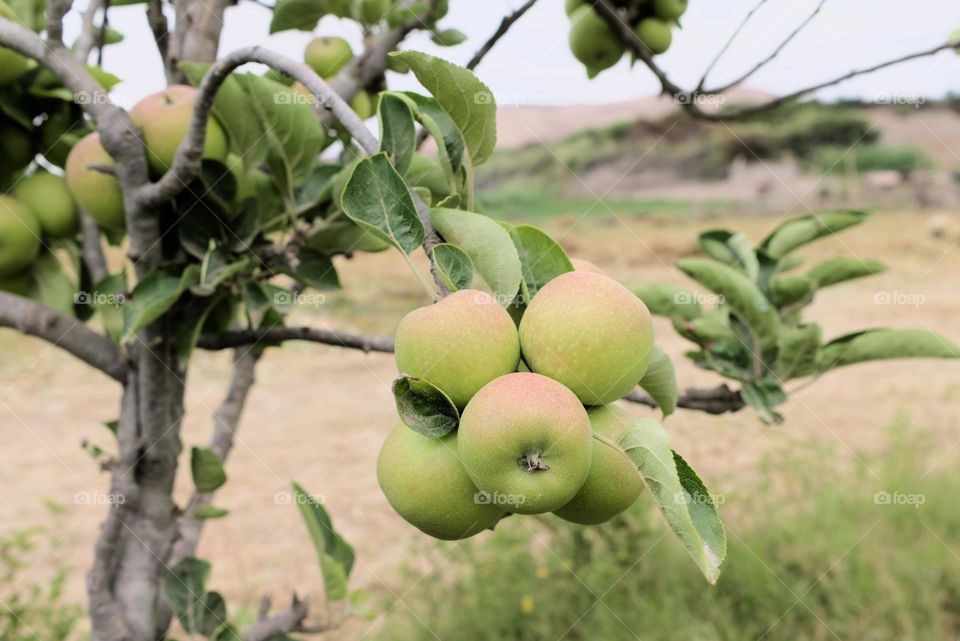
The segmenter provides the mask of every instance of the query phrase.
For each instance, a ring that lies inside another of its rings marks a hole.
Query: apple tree
[[[271,7],[271,31],[316,29],[320,18],[331,13],[364,33],[364,50],[357,55],[335,34],[318,35],[299,62],[256,45],[216,57],[228,0],[171,0],[176,22],[169,23],[163,2],[91,0],[82,13],[83,32],[69,47],[61,27],[72,0],[0,1],[0,314],[0,325],[40,338],[84,361],[122,388],[109,493],[116,498],[105,516],[86,581],[93,641],[150,641],[167,637],[175,617],[183,634],[219,640],[274,641],[324,629],[349,612],[353,549],[335,530],[330,514],[295,482],[292,491],[316,550],[333,619],[311,623],[306,600],[272,612],[267,602],[251,628],[237,629],[208,564],[194,556],[206,521],[226,515],[214,502],[259,358],[289,340],[396,354],[400,374],[393,387],[401,425],[389,434],[378,464],[381,485],[394,508],[416,527],[437,538],[465,538],[512,514],[554,512],[573,523],[600,523],[629,506],[645,486],[707,580],[715,581],[725,553],[725,534],[711,495],[653,418],[635,420],[611,403],[622,396],[659,407],[665,417],[678,407],[710,412],[739,410],[747,402],[772,416],[773,401],[753,402],[759,391],[772,396],[786,356],[801,351],[791,375],[808,375],[843,362],[846,347],[878,354],[869,334],[823,345],[797,312],[815,289],[864,272],[856,265],[836,264],[799,278],[779,275],[791,268],[790,250],[837,227],[816,215],[788,223],[755,249],[734,233],[719,229],[700,238],[708,259],[682,263],[681,269],[725,298],[715,312],[694,314],[653,286],[636,296],[589,265],[569,258],[559,244],[534,226],[499,223],[494,212],[480,212],[473,175],[496,148],[495,96],[471,70],[536,0],[507,16],[466,67],[401,46],[407,34],[426,30],[439,45],[457,45],[465,36],[447,23],[447,0],[281,0]],[[399,252],[423,287],[425,307],[402,320],[396,340],[287,324],[286,317],[301,290],[339,288],[339,256],[386,250]],[[671,30],[687,8],[683,0],[627,1],[568,2],[571,50],[594,76],[626,53],[649,68],[683,108],[703,119],[741,118],[820,87],[733,112],[705,112],[698,97],[729,88],[681,90],[654,59],[670,45]],[[109,14],[142,3],[169,84],[128,111],[111,102],[108,90],[120,80],[89,61],[122,37],[109,26]],[[188,471],[181,471],[183,403],[192,354],[197,350],[234,350],[232,379],[208,444],[191,444]],[[741,384],[741,390],[679,390],[669,358],[654,345],[650,312],[666,314],[702,348],[693,358]],[[424,92],[395,91],[386,86],[386,70],[415,75]],[[935,353],[911,340],[881,356],[957,356],[954,347]],[[191,474],[196,491],[182,506],[172,496],[176,474]],[[104,244],[124,248],[124,266],[110,269]],[[430,273],[422,273],[409,257],[419,251],[429,257]],[[515,435],[504,455],[496,455],[501,430]],[[265,74],[240,69],[253,62],[270,68]],[[435,154],[420,152],[424,139],[433,138]],[[377,136],[363,123],[375,117]]]

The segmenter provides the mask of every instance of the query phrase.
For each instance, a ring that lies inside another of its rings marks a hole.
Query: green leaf
[[[332,520],[327,512],[316,498],[309,494],[295,481],[292,485],[294,500],[306,525],[315,548],[323,576],[328,600],[341,600],[347,598],[346,580],[352,569],[355,557],[354,549],[334,530]]]
[[[123,334],[124,324],[124,314],[122,308],[125,302],[125,295],[127,288],[127,279],[125,273],[118,273],[106,277],[94,286],[88,303],[99,313],[106,332],[115,343],[119,343]]]
[[[715,229],[703,232],[699,235],[698,244],[703,251],[713,258],[726,264],[737,267],[744,271],[751,280],[756,281],[759,271],[759,263],[751,243],[747,237],[741,233],[734,233],[724,229]]]
[[[319,21],[326,12],[324,0],[278,0],[274,8],[269,33],[271,34],[286,30],[295,29],[305,31],[313,31],[317,26]]]
[[[663,283],[644,283],[630,287],[631,291],[644,302],[652,314],[679,320],[692,320],[702,315],[702,309],[696,295],[687,290],[671,284]]]
[[[818,288],[828,287],[846,281],[878,274],[887,270],[886,266],[878,261],[847,257],[838,257],[818,263],[807,272],[807,277],[814,281]]]
[[[870,329],[836,338],[825,344],[821,349],[817,357],[817,368],[822,372],[837,367],[876,360],[912,358],[960,358],[960,348],[944,337],[932,331],[921,329]]]
[[[760,246],[768,255],[775,259],[780,258],[797,248],[825,236],[833,234],[864,222],[869,215],[865,212],[850,210],[842,210],[819,213],[813,213],[786,221],[771,232],[762,242]]]
[[[280,272],[288,275],[309,288],[320,290],[340,289],[340,284],[337,272],[330,257],[320,252],[307,248],[302,248],[297,255],[297,263],[295,267],[285,262],[277,268]]]
[[[243,641],[243,636],[232,624],[226,623],[217,630],[214,633],[212,637],[210,637],[211,641]]]
[[[404,174],[409,166],[416,147],[416,133],[413,114],[407,100],[390,92],[382,93],[378,106],[378,118],[380,130],[381,151],[385,151],[399,174]]]
[[[346,215],[363,227],[371,230],[391,242],[405,253],[410,254],[424,242],[424,229],[406,183],[390,162],[385,153],[381,152],[362,160],[357,164],[348,180],[341,199],[341,206]]]
[[[637,466],[647,485],[670,526],[677,535],[698,567],[711,584],[716,583],[722,563],[726,554],[726,539],[723,527],[715,508],[715,502],[700,480],[684,461],[672,451],[669,445],[667,432],[653,419],[640,419],[633,423],[619,440],[619,444]]]
[[[223,248],[212,242],[201,263],[199,283],[191,289],[196,294],[202,296],[208,296],[215,292],[217,287],[229,279],[250,270],[260,262],[254,257],[246,257],[236,260]]]
[[[654,399],[664,418],[675,412],[679,390],[674,366],[669,356],[658,347],[654,345],[650,365],[638,385]]]
[[[812,299],[816,288],[816,283],[807,276],[787,275],[773,277],[770,282],[771,297],[775,305],[780,309],[790,306],[809,303]]]
[[[436,99],[405,91],[402,95],[409,100],[408,104],[414,111],[414,116],[424,127],[437,143],[440,162],[451,183],[456,183],[454,175],[462,165],[466,144],[458,126]]]
[[[815,323],[807,325],[791,328],[783,332],[779,340],[776,365],[776,372],[781,381],[785,381],[795,378],[810,375],[816,371],[816,359],[821,339],[821,327]]]
[[[573,267],[565,251],[551,237],[541,230],[531,225],[504,225],[509,231],[519,256],[522,274],[521,291],[524,301],[528,304],[542,287],[548,282],[559,275],[573,270]]]
[[[219,304],[228,298],[224,292],[219,295],[205,298],[196,298],[192,301],[185,315],[186,317],[183,323],[179,323],[176,329],[176,340],[178,362],[184,365],[188,363],[208,317]]]
[[[130,298],[124,306],[124,329],[123,342],[129,341],[140,331],[169,310],[184,292],[199,281],[199,266],[191,264],[178,274],[174,268],[160,268],[148,275],[136,285]]]
[[[723,297],[723,301],[748,328],[756,343],[754,351],[759,352],[756,346],[763,347],[771,346],[776,343],[779,330],[779,320],[776,310],[753,283],[741,272],[726,265],[710,259],[690,258],[679,261],[678,267],[687,275],[715,293]]]
[[[417,432],[431,438],[437,438],[447,435],[458,427],[460,415],[455,405],[444,392],[426,380],[407,376],[402,376],[394,381],[392,388],[399,416],[406,425]]]
[[[435,208],[430,211],[433,225],[446,241],[456,244],[470,257],[477,272],[494,293],[500,303],[505,306],[511,302],[519,291],[522,277],[520,259],[510,234],[494,220],[480,214],[459,210]]]
[[[456,29],[451,28],[433,32],[431,39],[434,43],[444,47],[449,47],[459,45],[467,40],[466,34]]]
[[[212,449],[193,447],[191,451],[191,470],[195,487],[201,492],[213,492],[226,482],[227,477],[220,459]]]
[[[229,509],[217,507],[210,505],[200,505],[194,513],[194,518],[200,520],[206,520],[220,518],[227,516],[229,513]]]
[[[164,583],[164,595],[185,631],[191,634],[211,635],[225,624],[227,618],[226,605],[223,598],[219,593],[206,591],[206,583],[210,573],[210,564],[194,557],[186,557],[173,568],[168,571]]]
[[[485,161],[492,153],[496,144],[496,107],[492,92],[470,71],[439,58],[420,52],[407,50],[390,54],[407,63],[420,82],[436,99],[457,125],[475,166]]]
[[[787,401],[786,394],[778,382],[767,380],[745,382],[740,391],[744,401],[753,408],[763,422],[769,424],[778,424],[783,422],[783,417],[775,408]]]
[[[473,279],[473,264],[468,255],[455,245],[444,243],[433,246],[433,260],[444,283],[451,292],[469,288]]]
[[[68,265],[63,264],[57,254],[52,251],[43,251],[30,267],[30,276],[33,282],[30,293],[30,298],[56,310],[74,316],[74,304],[77,293],[77,283],[67,272]]]

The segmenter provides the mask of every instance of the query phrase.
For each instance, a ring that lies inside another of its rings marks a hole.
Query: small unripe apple
[[[534,514],[556,510],[569,502],[585,483],[590,467],[593,445],[589,419],[582,405],[573,393],[558,382],[538,374],[519,372],[499,377],[482,388],[468,404],[461,417],[458,436],[460,457],[472,481],[496,503],[513,513]]]
[[[590,470],[584,484],[570,502],[553,512],[558,516],[568,521],[587,525],[600,524],[608,521],[628,508],[634,503],[644,488],[644,484],[638,469],[622,449],[612,442],[602,439],[594,439],[593,454]]]
[[[374,25],[386,19],[392,7],[392,0],[354,0],[354,14],[359,21],[364,25],[369,26]]]
[[[593,263],[584,259],[572,258],[570,259],[575,271],[590,272],[600,274],[606,274],[603,270]]]
[[[79,228],[79,219],[74,201],[65,181],[62,177],[43,171],[39,171],[22,179],[15,188],[16,197],[29,207],[36,216],[44,235],[53,238],[68,238],[76,235]]]
[[[585,0],[565,0],[564,7],[565,12],[568,17],[572,16],[572,15],[576,10],[585,5]]]
[[[571,16],[571,26],[568,40],[570,49],[574,56],[590,70],[595,73],[611,67],[618,62],[625,50],[625,46],[602,17],[598,15],[591,6],[585,5],[575,10]]]
[[[653,9],[658,18],[665,21],[673,21],[678,19],[685,13],[688,4],[688,0],[653,0]]]
[[[148,162],[152,171],[159,175],[167,171],[174,161],[178,148],[186,136],[191,122],[193,109],[197,96],[197,90],[192,87],[183,85],[171,85],[162,91],[145,97],[132,108],[130,115],[135,124],[141,128],[146,146]],[[215,118],[209,117],[204,144],[203,157],[223,162],[227,155],[229,147],[225,133]]]
[[[593,431],[617,444],[627,428],[637,420],[632,414],[615,404],[607,404],[589,408],[588,413]]]
[[[68,156],[65,169],[67,184],[76,202],[101,226],[122,230],[125,226],[123,197],[119,183],[115,177],[97,170],[93,167],[111,167],[115,164],[112,158],[101,145],[98,133],[90,133],[75,145]]]
[[[10,173],[14,173],[27,166],[35,157],[33,142],[29,133],[19,125],[12,122],[0,122],[0,170]]]
[[[41,248],[41,231],[39,221],[29,207],[14,197],[0,195],[0,277],[10,277],[25,269],[37,259]]]
[[[398,370],[405,375],[425,379],[443,391],[458,408],[463,408],[479,389],[497,377],[515,371],[520,357],[519,341],[515,325],[507,312],[487,293],[475,290],[460,290],[434,304],[414,310],[404,317],[397,328],[395,353]]]
[[[312,40],[304,50],[304,62],[314,70],[320,76],[326,78],[336,74],[354,58],[352,49],[347,41],[341,37],[331,36],[324,36]]]
[[[12,275],[0,277],[0,291],[24,297],[29,297],[33,288],[33,280],[29,270],[25,270]]]
[[[587,405],[599,405],[611,402],[625,395],[637,385],[649,365],[653,344],[653,329],[651,316],[643,302],[620,284],[604,275],[579,271],[563,273],[549,282],[537,292],[524,314],[519,329],[524,361],[534,372],[548,376],[566,385]]]
[[[6,85],[13,82],[25,73],[29,68],[29,63],[27,58],[6,47],[0,47],[0,86]]]
[[[465,539],[495,525],[506,511],[484,498],[470,479],[459,459],[456,431],[441,438],[431,438],[420,434],[401,423],[392,430],[381,448],[377,463],[377,478],[383,492],[393,509],[408,522],[425,533],[438,539],[451,540]]]
[[[672,34],[670,25],[665,21],[654,18],[647,18],[640,21],[635,30],[637,36],[653,54],[662,54],[669,48],[672,41]]]

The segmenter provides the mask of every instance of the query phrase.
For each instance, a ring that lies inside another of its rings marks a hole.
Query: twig
[[[309,614],[308,602],[301,600],[294,594],[289,608],[271,617],[259,620],[248,629],[244,635],[244,641],[267,641],[276,637],[282,637],[288,633],[300,630]]]
[[[220,350],[261,343],[282,342],[292,340],[314,342],[369,352],[393,353],[394,347],[393,339],[386,337],[375,337],[353,334],[346,332],[305,327],[285,327],[280,326],[257,330],[242,330],[213,334],[202,335],[196,344],[199,348],[209,350]]]
[[[507,32],[515,22],[516,22],[535,4],[537,0],[528,0],[522,6],[512,13],[504,17],[496,30],[473,56],[467,64],[466,67],[471,70],[475,69],[487,54]]]
[[[100,230],[98,225],[86,212],[80,211],[80,216],[82,231],[82,247],[81,252],[82,258],[90,274],[91,279],[94,284],[101,282],[109,273],[100,238]]]
[[[25,298],[0,291],[0,326],[15,329],[24,334],[40,338],[69,353],[120,382],[124,381],[127,368],[118,351],[110,339],[90,329],[83,323],[77,319]]]
[[[96,14],[102,6],[102,0],[91,0],[82,15],[82,26],[81,33],[74,46],[74,51],[77,58],[83,62],[87,61],[94,45],[96,28],[95,19]]]
[[[723,93],[742,83],[771,61],[776,58],[789,43],[821,12],[826,0],[821,0],[816,7],[789,35],[770,55],[760,61],[745,73],[733,81],[711,91],[708,93],[715,94]],[[706,77],[710,70],[709,69],[704,74],[698,87],[698,91],[703,89]]]
[[[164,65],[165,75],[170,82],[172,79],[172,75],[169,68],[168,53],[169,33],[169,24],[163,12],[162,0],[151,0],[147,5],[146,10],[147,20],[157,48]]]
[[[739,392],[731,389],[724,383],[714,388],[702,389],[689,388],[679,395],[677,402],[678,408],[700,411],[710,414],[721,414],[740,411],[745,405]],[[657,404],[650,396],[639,390],[635,390],[626,396],[625,400],[655,408]]]
[[[728,40],[705,70],[697,86],[698,92],[703,90],[707,77],[755,14],[768,0],[760,0],[747,14]]]

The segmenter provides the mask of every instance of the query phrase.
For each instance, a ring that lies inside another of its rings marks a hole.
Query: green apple
[[[589,473],[583,485],[571,501],[553,512],[558,516],[568,521],[588,525],[604,523],[631,506],[645,487],[638,469],[622,449],[613,442],[602,437],[598,437],[594,439],[592,460]]]
[[[351,100],[350,105],[354,112],[359,116],[361,120],[365,120],[371,117],[376,113],[375,98],[371,93],[362,89],[355,94],[355,97]]]
[[[585,0],[565,0],[564,8],[565,12],[568,17],[572,15],[576,10],[585,5]]]
[[[657,17],[666,21],[674,21],[681,17],[685,12],[688,4],[688,0],[653,0],[653,10]]]
[[[392,0],[354,0],[354,15],[363,25],[370,26],[385,20],[392,7]]]
[[[114,176],[96,170],[95,167],[111,167],[115,164],[112,158],[101,145],[98,133],[90,133],[75,145],[68,156],[65,169],[67,184],[76,202],[101,226],[116,229],[123,229],[125,225],[123,197],[119,183]]]
[[[41,249],[41,230],[39,221],[29,207],[14,197],[0,195],[0,277],[9,277],[22,271],[35,261]]]
[[[33,279],[29,270],[25,270],[9,276],[0,277],[0,291],[9,293],[23,297],[29,297],[33,289]]]
[[[600,274],[605,274],[605,272],[592,262],[583,259],[575,258],[571,258],[570,261],[573,266],[575,271],[590,272]]]
[[[131,109],[130,114],[133,121],[141,128],[147,151],[147,159],[152,171],[159,175],[165,173],[173,163],[179,146],[186,136],[189,128],[197,92],[195,88],[183,85],[172,85],[161,91],[144,98]],[[208,122],[205,139],[203,157],[223,162],[227,155],[229,148],[226,133],[212,116]]]
[[[45,171],[37,172],[21,180],[15,188],[15,195],[34,212],[40,224],[43,234],[51,238],[68,238],[76,235],[79,229],[79,220],[75,203],[64,179]]]
[[[614,404],[607,404],[589,408],[588,413],[593,431],[615,443],[622,437],[627,428],[637,420],[631,413]]]
[[[625,50],[624,44],[611,29],[605,20],[595,12],[591,6],[582,6],[574,11],[570,17],[571,21],[571,26],[568,40],[570,49],[574,56],[590,70],[595,73],[611,67],[618,62]]]
[[[335,75],[355,57],[348,42],[344,38],[333,36],[324,36],[312,40],[304,50],[304,62],[314,70],[320,76],[326,78]]]
[[[377,478],[383,492],[393,509],[408,522],[423,532],[438,539],[451,540],[465,539],[494,526],[505,513],[504,509],[487,500],[471,481],[459,459],[457,432],[452,432],[443,438],[430,438],[418,433],[401,423],[393,428],[381,448],[377,463]]]
[[[482,388],[467,405],[461,417],[458,448],[461,460],[474,483],[495,503],[512,512],[527,514],[543,513],[558,509],[572,500],[585,482],[590,468],[593,445],[589,419],[582,405],[570,390],[553,380],[534,373],[517,372],[499,377]]]
[[[638,37],[653,54],[662,54],[669,48],[672,40],[672,34],[670,25],[662,20],[655,18],[647,18],[640,21],[636,27],[635,32]]]
[[[509,315],[490,294],[475,290],[461,290],[435,303],[410,312],[401,320],[396,333],[395,358],[400,373],[413,377],[425,379],[443,391],[458,408],[463,408],[479,389],[501,375],[516,371],[520,356],[520,350],[516,327]]]
[[[12,174],[26,167],[36,157],[32,139],[29,132],[19,125],[8,121],[2,121],[0,125],[0,170]]]
[[[563,273],[549,282],[537,292],[523,316],[519,329],[523,358],[534,372],[548,376],[566,385],[587,405],[599,405],[611,402],[623,396],[636,386],[648,367],[653,348],[653,329],[651,316],[643,302],[620,284],[604,275],[580,271]]]
[[[430,190],[433,195],[434,202],[438,202],[451,193],[450,183],[446,173],[440,163],[439,159],[415,152],[405,173],[405,177],[410,184],[415,187],[424,187]]]
[[[16,80],[30,69],[29,60],[25,57],[6,47],[0,47],[0,86],[6,85]]]

